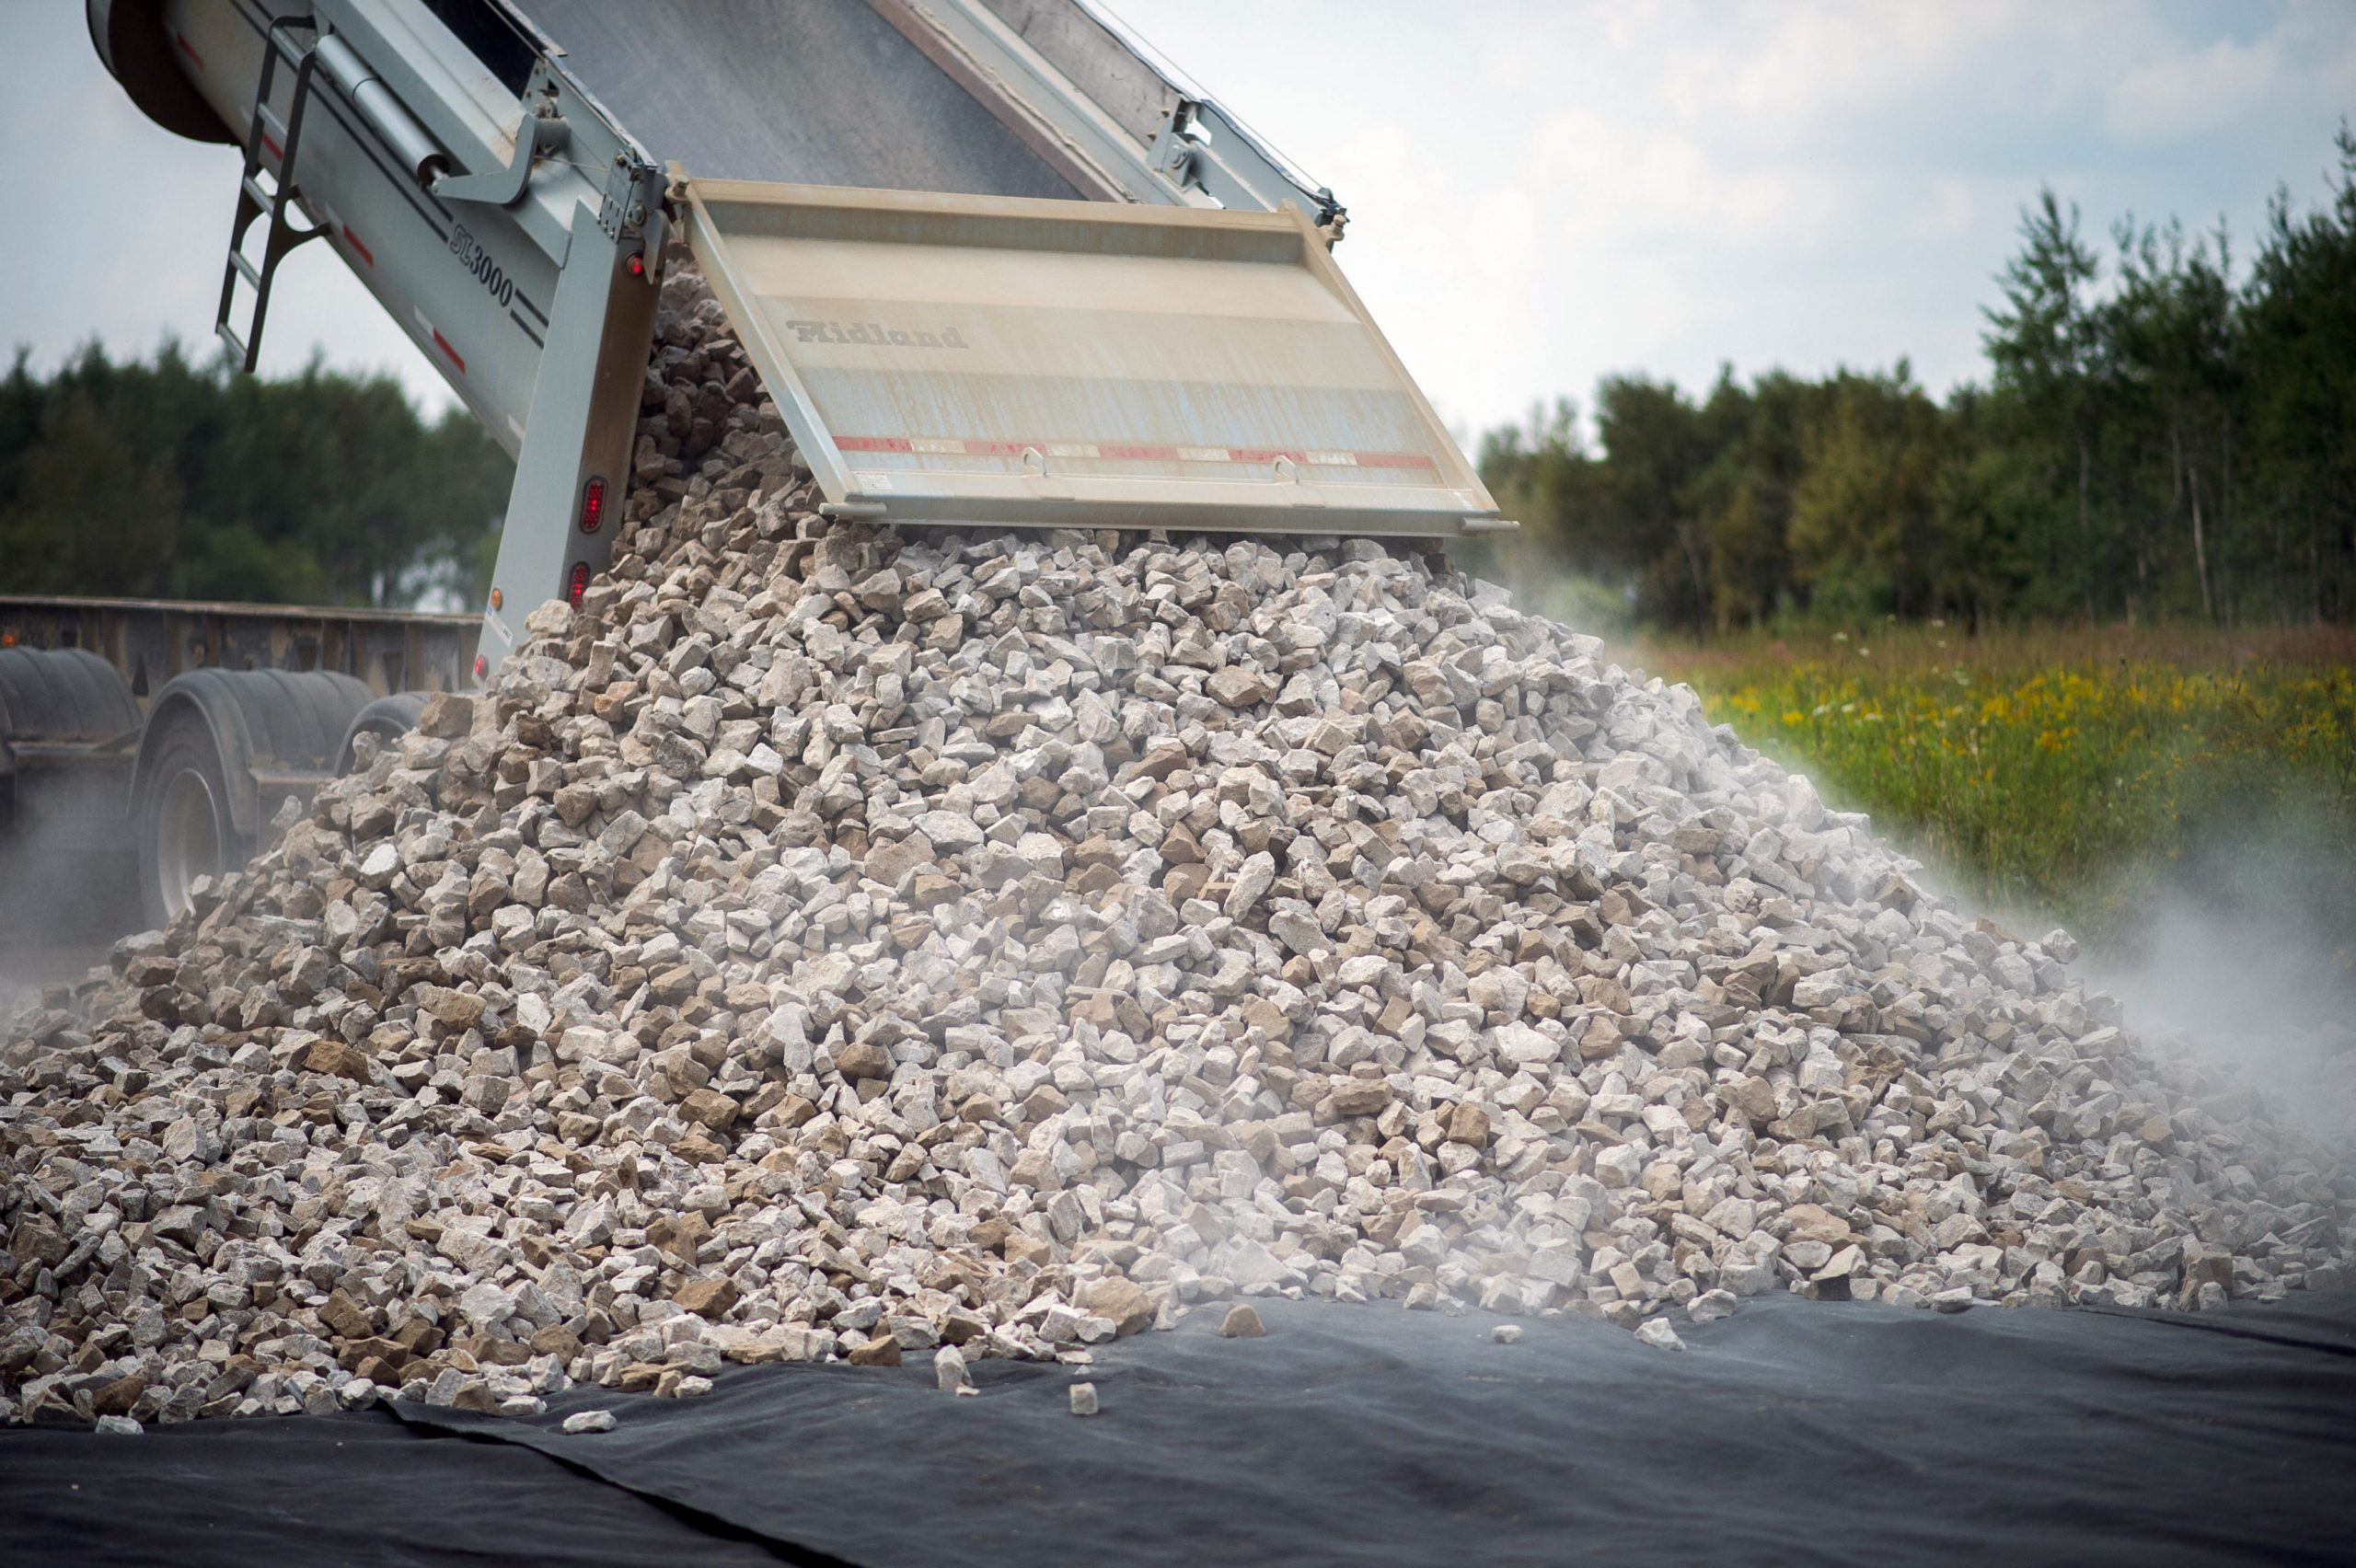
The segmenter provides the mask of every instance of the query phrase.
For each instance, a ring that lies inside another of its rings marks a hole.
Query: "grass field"
[[[1622,651],[1641,668],[1695,686],[1714,720],[1732,724],[1746,742],[1809,774],[1840,803],[1874,813],[1877,826],[1945,869],[1969,894],[2005,909],[2051,915],[2098,943],[2129,931],[2150,901],[2267,857],[2323,894],[2323,908],[2356,916],[2356,630],[2335,628],[2029,628],[1977,636],[1931,625],[1788,639],[1756,636],[1700,646],[1649,641]]]

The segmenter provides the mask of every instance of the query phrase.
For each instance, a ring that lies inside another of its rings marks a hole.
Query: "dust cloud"
[[[2181,859],[2143,870],[2153,894],[2114,939],[2089,951],[2079,966],[2088,984],[2120,999],[2126,1025],[2161,1050],[2181,1049],[2264,1094],[2279,1117],[2340,1148],[2356,1148],[2356,847],[2344,825],[2314,813],[2252,813],[2240,826],[2214,833]]]
[[[2356,837],[2343,815],[2251,800],[2211,816],[2188,853],[2126,864],[2098,881],[2127,892],[2119,916],[2102,931],[2068,928],[2082,948],[2070,974],[2090,995],[2108,995],[2120,1005],[2120,1024],[2159,1056],[2188,1059],[2207,1070],[2206,1100],[2239,1091],[2257,1094],[2271,1118],[2341,1152],[2356,1151]],[[1967,919],[1984,916],[2019,937],[2034,940],[2063,922],[2057,912],[1987,897],[1969,872],[1944,860],[1888,819],[1875,816],[1871,831],[1918,863],[1918,882],[1952,902]],[[1778,756],[1793,772],[1808,775],[1832,806],[1861,810],[1798,759]]]
[[[0,1020],[35,997],[42,986],[78,979],[91,965],[103,963],[109,942],[144,924],[136,891],[136,858],[119,816],[110,822],[78,802],[29,790],[15,796],[0,795]]]

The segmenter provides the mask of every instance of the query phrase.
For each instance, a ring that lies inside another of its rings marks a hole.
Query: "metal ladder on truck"
[[[265,34],[261,68],[245,142],[237,207],[227,250],[214,329],[246,374],[256,368],[271,290],[280,263],[290,251],[323,235],[324,225],[290,224],[287,213],[294,193],[294,170],[313,75],[318,62],[317,47],[302,49],[298,56],[282,36],[299,29],[316,35],[316,25],[306,17],[273,18]],[[279,64],[292,54],[296,62],[290,108],[283,121],[271,107],[272,86]],[[240,280],[252,291],[252,307],[242,333],[231,324]],[[264,223],[263,254],[258,263],[245,253],[246,237],[257,221]],[[267,173],[271,186],[266,190],[260,180]],[[276,169],[271,169],[264,155],[276,158]]]

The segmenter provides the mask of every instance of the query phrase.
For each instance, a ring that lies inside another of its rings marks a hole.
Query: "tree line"
[[[2023,213],[2020,248],[1994,280],[2000,298],[1982,309],[1989,378],[1934,399],[1908,366],[1807,379],[1774,370],[1742,385],[1728,370],[1701,397],[1641,374],[1604,376],[1594,397],[1593,440],[1567,398],[1482,440],[1482,475],[1524,532],[1495,567],[1527,582],[1572,572],[1595,579],[1642,622],[1705,635],[1768,622],[1947,617],[1971,624],[2024,619],[2195,619],[2217,623],[2356,619],[2356,138],[2343,121],[2325,202],[2303,212],[2279,185],[2251,262],[2238,268],[2228,233],[2121,219],[2099,248],[2049,188]]]
[[[463,409],[426,421],[389,376],[345,375],[314,363],[294,376],[267,379],[236,375],[222,355],[199,363],[168,340],[150,362],[115,363],[94,342],[46,375],[34,374],[23,351],[0,387],[0,592],[391,606],[474,603],[512,479],[511,462]]]

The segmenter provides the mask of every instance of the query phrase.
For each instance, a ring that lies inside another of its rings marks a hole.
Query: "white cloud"
[[[1949,177],[1934,179],[1918,194],[1908,233],[1919,237],[1931,238],[1965,233],[1970,229],[1980,211],[1971,185],[1962,179]]]
[[[1492,284],[1507,284],[1525,277],[1538,253],[1537,208],[1529,191],[1510,187],[1484,190],[1472,199],[1469,219],[1471,235],[1478,246],[1476,268],[1482,282]]]
[[[1658,66],[1667,100],[1687,120],[1738,127],[1745,142],[1774,144],[1804,138],[1831,122],[1853,118],[1917,96],[1924,82],[1951,77],[1958,62],[2021,29],[2021,0],[1981,0],[1970,5],[1886,4],[1865,0],[1807,0],[1777,6],[1687,6]]]
[[[2103,123],[2112,134],[2127,141],[2158,140],[2182,136],[2227,125],[2281,89],[2288,73],[2275,38],[2269,37],[2246,46],[2223,38],[2198,51],[2160,55],[2133,66],[2103,95]]]
[[[1831,197],[1807,171],[1790,168],[1738,168],[1723,164],[1699,143],[1679,134],[1635,136],[1582,110],[1569,110],[1541,122],[1533,135],[1529,163],[1530,181],[1546,198],[1590,218],[1608,218],[1630,232],[1704,230],[1746,236],[1798,225],[1821,216]]]

